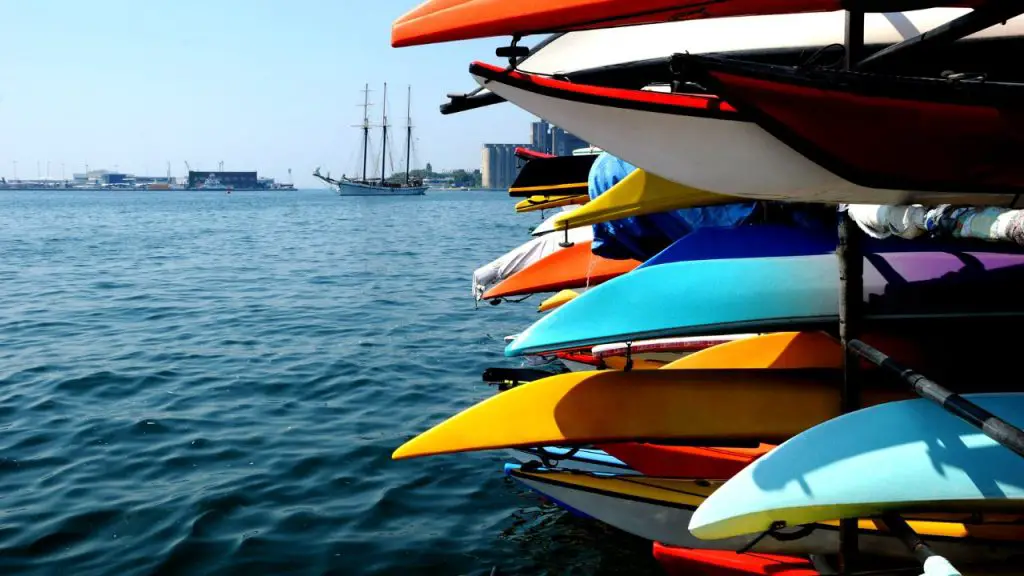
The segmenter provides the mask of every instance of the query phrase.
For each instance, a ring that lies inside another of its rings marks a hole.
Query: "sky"
[[[45,175],[48,161],[51,178],[91,169],[103,168],[138,174],[165,175],[169,161],[172,175],[184,175],[186,160],[194,170],[213,170],[223,160],[225,170],[258,170],[261,175],[287,181],[289,167],[297,186],[319,186],[310,174],[317,165],[333,174],[352,173],[359,162],[361,107],[363,85],[370,83],[370,100],[379,104],[383,82],[389,83],[390,123],[400,128],[405,126],[406,87],[411,84],[415,146],[414,163],[422,167],[429,161],[434,169],[479,169],[483,142],[528,143],[532,116],[507,103],[444,117],[437,110],[448,92],[466,92],[476,86],[466,71],[471,60],[500,62],[493,52],[508,39],[490,39],[396,49],[390,47],[390,22],[419,3],[413,0],[0,0],[0,176],[26,178]],[[404,134],[393,149],[399,168]],[[371,120],[380,113],[379,105],[371,108]]]

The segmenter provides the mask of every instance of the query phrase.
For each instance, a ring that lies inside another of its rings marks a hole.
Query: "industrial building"
[[[482,178],[482,187],[492,189],[504,189],[510,187],[517,175],[519,170],[515,153],[516,147],[531,147],[526,144],[484,144],[482,152],[482,162],[481,166]]]
[[[561,156],[571,156],[574,150],[589,147],[588,143],[572,134],[550,124],[544,120],[531,123],[531,144],[483,144],[481,163],[482,183],[483,188],[498,189],[508,188],[518,175],[519,167],[514,152],[517,147],[529,148],[539,152]]]
[[[580,138],[560,128],[554,126],[551,128],[550,145],[550,154],[558,156],[567,156],[572,155],[574,150],[582,148],[586,148],[590,145]]]
[[[263,188],[255,171],[189,171],[188,176],[187,189],[199,189],[212,175],[212,179],[218,181],[221,185],[233,188],[235,190],[258,190]]]
[[[556,126],[553,126],[544,120],[531,123],[531,148],[536,151],[554,155],[563,156],[572,155],[574,150],[589,147],[588,143],[576,136]]]
[[[551,126],[546,120],[531,123],[531,148],[536,151],[551,154],[552,146],[552,141]]]

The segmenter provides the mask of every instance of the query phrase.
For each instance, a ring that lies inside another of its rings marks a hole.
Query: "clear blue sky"
[[[413,117],[418,130],[416,159],[435,168],[479,168],[482,142],[528,142],[530,115],[508,104],[442,117],[437,109],[447,93],[476,87],[466,70],[473,59],[497,62],[493,49],[508,40],[494,39],[399,49],[389,47],[391,21],[418,3],[411,0],[0,0],[0,175],[11,177],[16,160],[19,177],[35,177],[37,161],[56,178],[64,162],[66,173],[104,167],[128,172],[164,174],[169,160],[174,175],[182,175],[186,159],[194,169],[213,169],[223,159],[226,169],[258,169],[261,174],[284,180],[290,167],[297,185],[315,185],[309,173],[319,165],[335,174],[353,171],[360,133],[350,126],[361,121],[360,90],[368,81],[378,102],[382,83],[388,81],[393,124],[404,124],[405,85],[413,85]]]

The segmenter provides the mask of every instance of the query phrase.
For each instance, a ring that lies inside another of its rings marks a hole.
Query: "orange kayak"
[[[579,242],[571,247],[557,251],[547,256],[514,274],[492,288],[483,295],[484,299],[545,292],[556,292],[560,290],[596,285],[626,273],[641,265],[637,260],[613,260],[594,255],[591,251],[591,242]]]
[[[399,47],[486,37],[580,30],[703,18],[833,11],[845,9],[847,3],[842,0],[720,0],[712,3],[707,0],[546,0],[542,2],[510,2],[506,0],[428,0],[394,21],[392,29],[392,46]],[[936,0],[933,5],[970,7],[981,4],[984,0]]]

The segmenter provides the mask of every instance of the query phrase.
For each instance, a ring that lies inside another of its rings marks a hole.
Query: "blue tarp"
[[[622,219],[594,225],[593,253],[609,259],[633,259],[644,261],[653,256],[677,240],[698,229],[706,227],[734,227],[746,223],[755,212],[756,202],[746,202],[711,207],[687,209]],[[632,172],[636,167],[607,153],[601,153],[592,166],[588,177],[588,192],[592,200],[612,187]]]
[[[709,228],[733,228],[748,224],[776,224],[807,229],[834,236],[836,230],[835,207],[750,201],[716,206],[686,209],[622,219],[594,225],[593,253],[609,259],[632,259],[646,261],[673,243],[697,230]],[[601,153],[592,166],[588,177],[588,192],[592,200],[612,187],[631,173],[636,167],[607,153]]]

